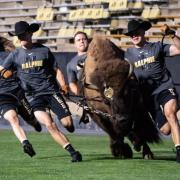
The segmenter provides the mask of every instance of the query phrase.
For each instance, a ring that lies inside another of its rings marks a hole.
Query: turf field
[[[65,151],[56,144],[47,133],[28,132],[28,136],[36,151],[37,155],[32,158],[22,152],[21,144],[17,140],[12,132],[7,130],[0,130],[0,180],[10,180],[8,179],[17,180],[180,180],[180,164],[174,163],[175,155],[172,149],[173,145],[167,139],[162,145],[153,145],[152,149],[156,156],[156,160],[142,160],[140,153],[134,153],[134,160],[118,160],[113,158],[108,147],[108,136],[86,135],[68,135],[75,147],[82,152],[84,161],[80,163],[70,163],[70,158],[67,152]]]

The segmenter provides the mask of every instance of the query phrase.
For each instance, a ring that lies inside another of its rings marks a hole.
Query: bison
[[[110,137],[110,147],[113,156],[119,158],[133,158],[133,153],[130,144],[124,142],[124,138],[128,137],[134,146],[134,149],[138,151],[142,151],[143,158],[153,159],[153,155],[147,143],[160,143],[160,138],[159,133],[149,114],[143,104],[141,94],[138,89],[138,83],[132,71],[132,67],[130,63],[124,59],[124,51],[116,46],[116,45],[107,39],[99,37],[95,37],[91,42],[88,49],[87,56],[84,67],[83,80],[84,87],[83,90],[86,101],[89,108],[88,112],[92,118]]]

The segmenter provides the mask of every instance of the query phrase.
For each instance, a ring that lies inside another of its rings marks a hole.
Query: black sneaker
[[[72,154],[72,158],[71,162],[81,162],[82,160],[82,156],[79,151],[74,151],[76,152]]]
[[[180,146],[177,146],[176,149],[176,162],[179,163],[180,163]]]
[[[23,143],[23,147],[24,153],[26,153],[31,157],[33,157],[35,154],[36,156],[36,154],[32,146],[29,142],[25,142],[27,143]]]
[[[176,162],[179,163],[180,163],[180,152],[177,151],[176,154]]]

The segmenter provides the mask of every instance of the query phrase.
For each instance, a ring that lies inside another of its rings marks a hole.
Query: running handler
[[[32,37],[33,33],[39,29],[39,25],[35,23],[30,25],[24,21],[20,21],[15,24],[15,33],[8,33],[12,36],[17,36],[22,46],[18,48],[7,57],[5,62],[2,67],[6,69],[15,68],[21,83],[21,87],[25,90],[26,96],[30,104],[33,109],[35,117],[40,123],[44,124],[55,141],[68,151],[72,157],[72,162],[77,162],[82,161],[82,157],[80,153],[74,149],[67,138],[57,127],[55,123],[49,114],[46,109],[52,110],[58,117],[61,121],[64,126],[69,132],[73,132],[74,128],[70,113],[68,107],[65,102],[59,91],[59,87],[58,82],[62,87],[65,83],[63,80],[62,73],[58,68],[53,55],[48,48],[40,44],[36,43],[32,43]]]
[[[124,34],[130,37],[134,47],[128,49],[126,53],[126,57],[134,66],[134,72],[136,76],[139,81],[140,88],[144,97],[144,101],[146,106],[151,113],[152,117],[157,120],[157,124],[161,132],[166,135],[172,133],[172,139],[176,148],[176,159],[177,163],[180,163],[180,131],[179,126],[176,115],[177,109],[177,99],[176,95],[170,74],[166,68],[165,63],[165,57],[180,54],[180,38],[176,35],[175,31],[171,29],[166,25],[163,30],[164,35],[168,35],[172,37],[173,44],[164,44],[161,42],[150,42],[146,41],[145,35],[145,31],[151,28],[151,24],[149,21],[135,20],[131,20],[128,24],[128,31]]]
[[[15,74],[12,74],[12,71],[1,70],[0,75],[0,115],[4,117],[4,119],[8,121],[10,124],[15,134],[18,139],[22,144],[25,153],[26,153],[31,157],[35,155],[35,152],[31,144],[27,139],[26,135],[23,129],[20,125],[18,114],[22,116],[25,121],[34,127],[36,131],[40,132],[41,128],[40,123],[36,121],[35,117],[31,114],[31,110],[30,106],[27,101],[21,88],[20,87]],[[0,37],[0,65],[2,65],[4,61],[4,59],[8,56],[9,52],[6,51],[11,51],[15,49],[15,48],[12,43],[8,40],[2,37]]]

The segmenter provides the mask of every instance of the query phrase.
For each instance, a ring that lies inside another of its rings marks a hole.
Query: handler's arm
[[[4,68],[5,67],[0,66],[0,70],[1,72]]]
[[[13,74],[13,72],[9,70],[4,69],[4,67],[0,66],[0,76],[4,78],[10,78]]]
[[[180,53],[180,36],[179,38],[176,34],[176,31],[175,30],[170,28],[167,24],[163,24],[165,25],[161,26],[161,28],[160,28],[163,35],[165,36],[169,36],[171,37],[173,42],[168,49],[168,53],[165,49],[165,53],[166,52],[168,56],[172,56],[179,55]]]
[[[56,71],[56,78],[58,82],[61,87],[61,88],[64,92],[66,95],[68,92],[68,85],[66,85],[65,79],[63,74],[61,70],[58,68],[54,71]]]
[[[179,38],[176,34],[172,39],[173,40],[173,44],[171,45],[169,50],[170,52],[169,51],[170,55],[171,56],[179,55],[180,53],[180,36]]]
[[[79,93],[79,88],[77,82],[76,74],[73,68],[75,68],[73,67],[75,66],[70,63],[68,63],[67,66],[67,75],[69,87],[72,93],[76,95],[80,94]]]
[[[79,90],[78,87],[77,83],[73,82],[71,82],[70,84],[69,82],[69,87],[72,93],[76,95],[78,95]]]

